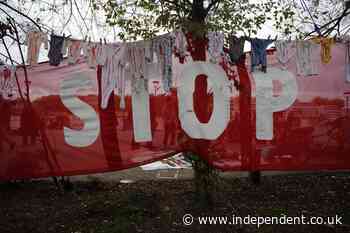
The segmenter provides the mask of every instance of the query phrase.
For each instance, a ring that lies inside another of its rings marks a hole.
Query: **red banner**
[[[93,71],[85,63],[55,67],[44,64],[29,68],[29,89],[30,103],[26,99],[26,85],[22,71],[17,70],[17,79],[4,71],[0,74],[2,93],[0,123],[0,180],[84,174],[120,170],[156,161],[182,151],[194,151],[218,169],[229,171],[236,170],[273,170],[346,169],[350,168],[350,122],[349,117],[350,85],[346,82],[344,45],[338,43],[332,50],[332,61],[328,64],[321,64],[317,73],[311,76],[299,73],[295,61],[289,61],[282,68],[274,55],[269,55],[269,64],[266,73],[258,71],[250,73],[250,68],[243,62],[234,67],[203,62],[188,62],[184,64],[174,64],[174,87],[168,94],[163,91],[158,77],[150,75],[147,80],[140,80],[132,85],[127,83],[124,96],[112,94],[105,96],[101,67]],[[239,85],[233,82],[233,78],[239,81]]]

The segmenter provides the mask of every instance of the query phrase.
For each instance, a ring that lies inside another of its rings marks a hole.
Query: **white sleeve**
[[[47,51],[48,47],[48,38],[47,34],[43,33],[42,32],[41,39],[42,37],[42,42],[44,43],[44,47]]]
[[[108,46],[99,44],[98,46],[97,44],[96,51],[96,63],[99,65],[104,65],[106,63],[107,55],[107,47]]]

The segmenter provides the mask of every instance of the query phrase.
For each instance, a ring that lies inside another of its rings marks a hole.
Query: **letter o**
[[[182,128],[191,138],[200,139],[215,140],[224,132],[230,120],[230,95],[229,82],[225,72],[219,65],[205,62],[194,62],[185,67],[180,77],[181,77],[180,84],[178,88],[179,116]],[[208,87],[210,87],[213,93],[214,99],[214,104],[213,113],[208,123],[201,123],[196,116],[194,111],[193,96],[195,85],[195,80],[198,75],[206,75],[208,78]]]

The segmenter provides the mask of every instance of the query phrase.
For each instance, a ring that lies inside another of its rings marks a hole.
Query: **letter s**
[[[66,143],[72,146],[77,147],[86,147],[92,145],[96,140],[100,132],[100,123],[98,115],[92,107],[75,96],[75,92],[82,87],[86,87],[91,85],[91,80],[85,75],[79,74],[65,79],[61,82],[60,89],[60,97],[62,102],[72,113],[80,118],[84,123],[83,129],[79,130],[73,130],[64,126],[64,136]]]

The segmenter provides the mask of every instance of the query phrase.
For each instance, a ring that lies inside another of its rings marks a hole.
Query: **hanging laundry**
[[[153,52],[152,41],[144,41],[145,49],[145,55],[146,63],[150,63],[154,62],[154,57]]]
[[[255,38],[250,40],[251,44],[251,72],[253,72],[255,71],[255,67],[261,65],[261,68],[262,72],[266,73],[267,65],[267,54],[266,50],[269,45],[275,41],[268,39],[259,39]]]
[[[89,53],[88,49],[90,42],[84,40],[84,41],[81,42],[81,46],[83,54],[83,57],[86,59],[88,57]]]
[[[91,69],[95,69],[96,67],[96,60],[97,48],[97,44],[95,43],[88,42],[84,42],[82,46],[83,52],[84,57],[88,65]]]
[[[82,46],[81,41],[77,40],[73,40],[71,39],[67,41],[68,53],[68,64],[76,64],[78,62],[81,55]]]
[[[1,65],[0,68],[0,96],[5,99],[14,99],[16,98],[15,94],[16,94],[17,87],[16,80],[15,76],[16,68],[15,66]]]
[[[38,64],[39,55],[40,51],[41,45],[44,44],[45,49],[48,49],[48,41],[47,34],[44,33],[39,31],[32,31],[27,33],[25,43],[28,46],[27,51],[27,63],[30,65],[34,65]]]
[[[228,37],[229,43],[229,54],[231,62],[234,63],[238,62],[244,53],[245,38],[239,38],[233,35],[232,35]]]
[[[97,60],[102,67],[101,93],[101,106],[104,110],[107,107],[110,96],[114,90],[119,82],[116,81],[119,79],[124,79],[122,70],[125,68],[126,62],[126,45],[122,43],[113,43],[115,44],[100,45],[99,48]]]
[[[102,64],[104,61],[104,50],[106,45],[105,45],[101,43],[97,43],[96,46],[95,50],[96,56],[96,64]]]
[[[49,64],[53,66],[57,66],[63,61],[64,45],[65,38],[63,36],[51,35],[50,40],[50,47],[48,55],[49,60]]]
[[[208,46],[209,60],[214,63],[219,63],[222,56],[224,52],[223,50],[224,46],[224,34],[219,32],[208,32]]]
[[[346,68],[345,66],[346,74],[346,81],[349,82],[350,82],[350,41],[347,41],[345,45],[346,47],[346,57],[345,62],[346,60],[345,64]]]
[[[179,59],[181,64],[183,64],[185,61],[186,55],[187,57],[186,51],[187,53],[187,42],[186,35],[181,31],[183,30],[178,30],[174,32],[175,38],[175,42],[174,46],[175,54]]]
[[[117,94],[120,98],[120,109],[125,109],[126,107],[125,95],[126,83],[126,79],[127,65],[123,67],[120,63],[120,65],[118,69],[118,74],[116,83],[117,89]]]
[[[150,45],[146,42],[142,41],[141,42],[129,43],[128,45],[127,52],[128,70],[130,75],[129,79],[131,82],[133,92],[138,90],[135,90],[135,86],[138,86],[139,79],[143,79],[141,80],[146,83],[146,87],[144,88],[148,91],[148,78],[146,75],[147,70],[146,65],[146,52],[149,47],[146,47]],[[120,90],[119,93],[120,93],[122,98],[124,99],[124,90]],[[120,79],[119,83],[124,83],[125,81]]]
[[[167,35],[160,36],[154,39],[153,42],[152,48],[154,53],[156,53],[157,59],[160,64],[161,64],[162,72],[162,78],[163,88],[165,92],[169,92],[171,87],[172,87],[172,62],[173,64],[172,58],[173,54],[174,38],[171,34],[165,34]]]
[[[130,68],[132,74],[136,77],[138,77],[145,76],[146,66],[146,45],[143,41],[141,42],[129,43],[127,47],[127,58]]]
[[[335,43],[333,38],[321,38],[317,37],[313,39],[312,40],[312,41],[321,45],[321,59],[324,65],[325,64],[329,64],[332,58],[332,47],[334,43]]]
[[[275,41],[276,53],[276,57],[279,63],[281,64],[282,68],[282,69],[286,70],[287,69],[287,65],[291,59],[292,58],[295,56],[295,42],[293,41],[277,40],[279,41]]]
[[[307,76],[318,75],[319,73],[320,57],[319,52],[320,54],[320,45],[316,44],[311,41],[297,41],[296,44],[296,55],[297,71],[298,75]]]
[[[148,142],[152,141],[151,121],[150,104],[150,99],[148,89],[148,80],[143,77],[144,76],[134,77],[132,84],[132,111],[133,123],[134,137],[136,142]]]
[[[146,59],[145,75],[146,79],[151,79],[162,80],[162,67],[160,63],[158,62],[157,57],[158,56],[154,56],[154,52],[152,44],[152,41],[144,41],[145,47],[145,61]]]

